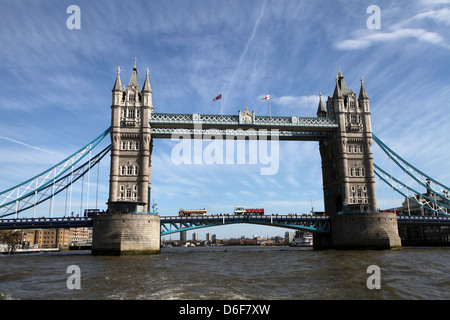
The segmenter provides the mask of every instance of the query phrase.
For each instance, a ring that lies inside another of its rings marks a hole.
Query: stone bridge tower
[[[135,213],[148,213],[149,209],[152,143],[149,120],[153,111],[152,96],[148,73],[148,68],[142,91],[139,87],[136,63],[135,59],[133,71],[126,88],[122,86],[120,76],[120,68],[118,68],[117,77],[112,92],[111,119],[111,149],[110,182],[108,206],[108,214],[95,216],[93,222],[92,255],[152,254],[160,252],[160,216],[151,214],[131,214]]]
[[[314,242],[317,247],[326,247],[350,249],[358,248],[383,249],[401,248],[401,241],[398,233],[397,218],[395,213],[383,213],[377,212],[377,207],[372,146],[372,135],[369,100],[362,78],[359,96],[349,89],[345,82],[341,71],[339,69],[333,96],[328,98],[325,109],[321,96],[317,113],[317,117],[330,117],[336,119],[339,128],[328,135],[319,145],[322,162],[323,185],[325,212],[331,219],[331,238],[316,236]]]
[[[358,212],[373,211],[377,210],[374,172],[373,168],[372,135],[369,101],[362,79],[359,97],[351,90],[347,86],[341,71],[339,71],[333,96],[328,98],[326,112],[321,99],[317,113],[318,117],[328,117],[335,118],[339,128],[325,139],[320,142],[320,150],[322,161],[324,195],[325,203],[325,211],[329,214],[341,212]]]
[[[135,59],[133,71],[126,88],[122,87],[119,68],[112,93],[111,120],[111,152],[110,185],[108,205],[108,212],[149,212],[152,142],[149,121],[153,111],[152,96],[148,73],[148,68],[142,91],[139,87],[138,78]]]

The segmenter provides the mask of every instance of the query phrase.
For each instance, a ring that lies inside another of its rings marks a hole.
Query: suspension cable
[[[52,195],[56,195],[67,188],[71,188],[69,200],[69,210],[71,213],[72,205],[72,197],[73,183],[83,177],[87,173],[88,169],[98,164],[103,157],[110,151],[111,146],[109,145],[100,152],[88,162],[85,163],[76,168],[72,167],[71,172],[54,180],[54,184],[41,187],[35,190],[26,198],[23,197],[8,205],[2,207],[2,213],[0,218],[7,216],[24,211],[47,200],[51,199]],[[55,190],[51,190],[52,186],[55,186]]]

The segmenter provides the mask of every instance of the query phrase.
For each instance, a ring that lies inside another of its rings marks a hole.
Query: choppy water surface
[[[160,255],[107,257],[90,256],[90,252],[65,252],[50,254],[22,255],[0,255],[0,299],[188,299],[269,299],[273,300],[286,299],[450,299],[450,248],[404,248],[399,251],[313,251],[302,248],[277,247],[273,248],[249,247],[198,247],[194,248],[165,248]],[[368,276],[367,267],[375,264],[381,268],[381,289],[368,290],[366,283]],[[81,289],[69,290],[66,283],[69,276],[66,269],[73,264],[80,268]]]

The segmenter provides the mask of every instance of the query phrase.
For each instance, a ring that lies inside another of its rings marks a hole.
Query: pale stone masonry
[[[330,214],[341,212],[355,212],[376,211],[377,207],[373,165],[372,142],[372,135],[369,100],[362,79],[359,97],[351,90],[347,86],[341,71],[339,71],[333,96],[328,98],[325,109],[321,98],[316,116],[335,118],[339,128],[325,139],[320,142],[320,150],[322,161],[323,183],[325,206],[325,213]]]
[[[150,131],[150,118],[153,111],[152,94],[149,80],[148,69],[142,90],[140,91],[135,58],[133,71],[126,88],[122,86],[120,75],[120,68],[118,68],[116,80],[112,92],[111,119],[111,149],[110,184],[107,214],[95,216],[93,222],[93,230],[92,255],[152,254],[160,252],[160,219],[158,215],[149,214],[151,165],[152,141]]]
[[[124,213],[136,211],[149,212],[151,165],[152,142],[149,121],[154,108],[152,101],[152,92],[147,71],[144,85],[140,91],[135,60],[133,71],[126,88],[122,87],[119,67],[113,90],[111,112],[111,152],[110,185],[108,207],[108,213],[120,212]]]
[[[331,219],[331,236],[315,234],[314,243],[315,248],[354,249],[396,249],[401,248],[401,240],[398,234],[397,218],[394,213],[383,213],[377,212],[377,208],[372,146],[372,133],[369,100],[362,77],[359,97],[347,87],[340,69],[336,79],[336,84],[333,96],[328,98],[325,109],[321,97],[317,113],[317,117],[326,117],[335,118],[339,128],[320,141],[319,145],[322,162],[324,204],[326,213]]]
[[[115,255],[138,254],[152,254],[160,252],[160,216],[148,214],[109,214],[94,216],[93,229],[93,238],[92,255]]]

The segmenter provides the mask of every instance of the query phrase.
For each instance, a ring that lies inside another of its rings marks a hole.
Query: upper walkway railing
[[[329,131],[337,128],[338,126],[334,118],[304,117],[292,116],[288,117],[256,116],[249,113],[247,114],[241,113],[238,115],[206,115],[197,113],[191,114],[180,114],[152,113],[150,120],[150,124],[153,126],[169,125],[176,126],[181,126],[200,124],[208,126],[215,125],[232,127],[242,125],[251,125],[257,128],[280,128],[303,129],[312,130],[316,129]]]
[[[209,139],[212,137],[233,138],[265,139],[270,140],[274,139],[281,140],[303,140],[316,141],[325,138],[328,132],[335,130],[338,126],[335,119],[331,118],[300,117],[296,116],[286,117],[256,116],[252,113],[247,112],[243,113],[239,112],[239,115],[205,115],[197,113],[191,114],[177,114],[153,113],[150,119],[151,131],[152,138],[177,138],[181,136],[193,139]]]

